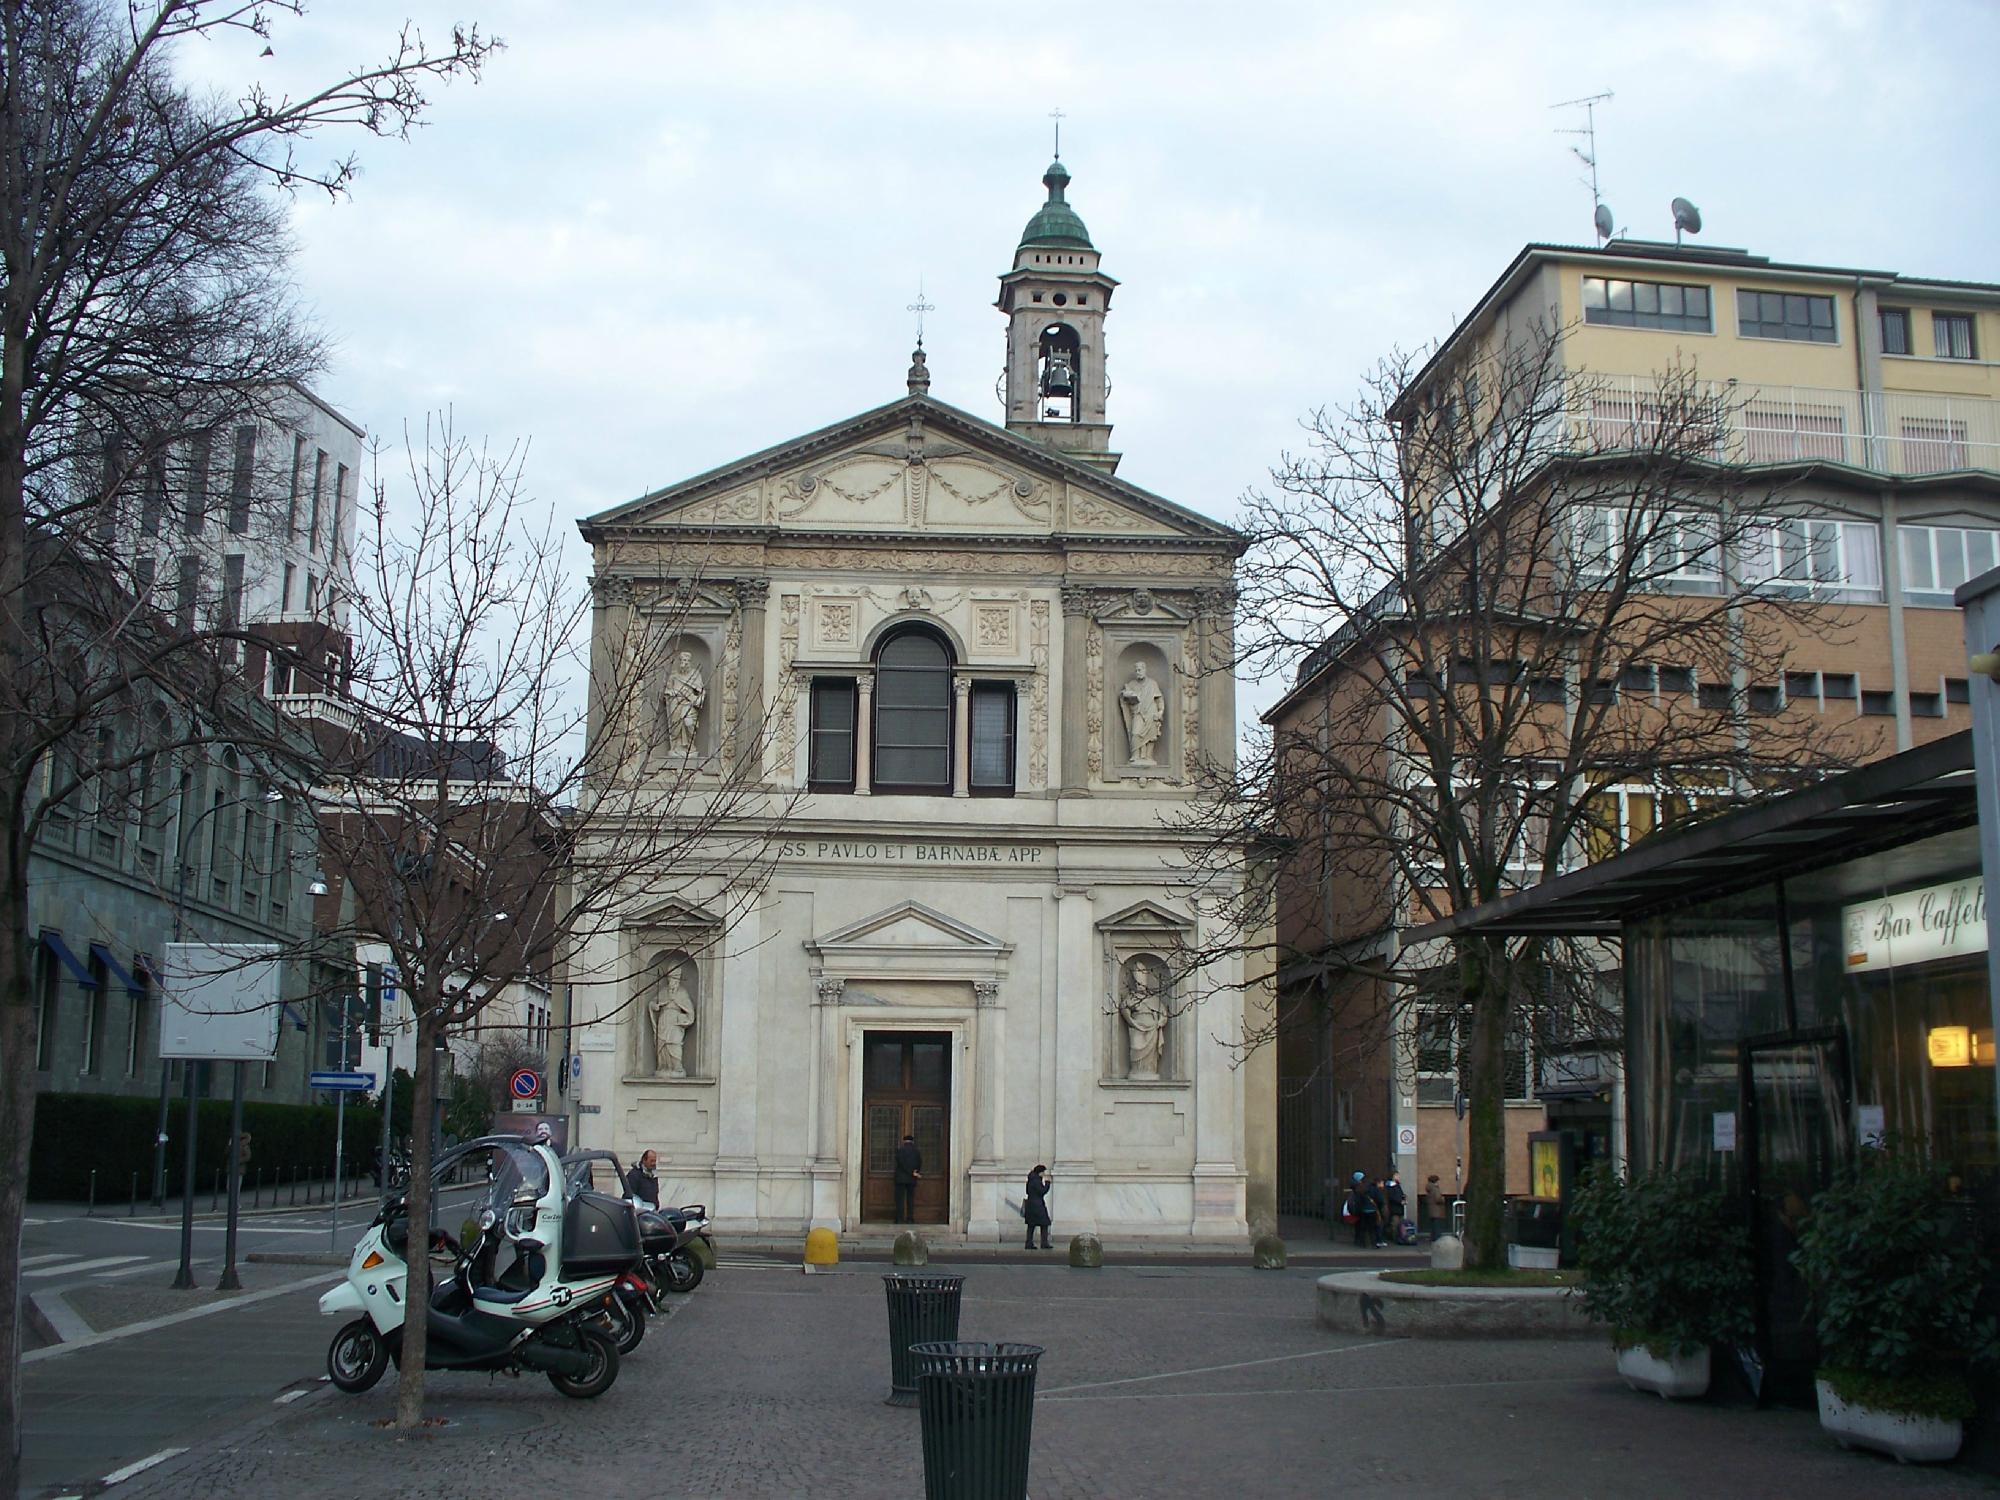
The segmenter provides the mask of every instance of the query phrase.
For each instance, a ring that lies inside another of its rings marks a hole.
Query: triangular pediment
[[[975,927],[915,901],[907,901],[810,941],[807,949],[823,956],[862,948],[947,951],[996,955],[1008,952],[1011,946]]]
[[[1072,457],[925,396],[912,396],[659,490],[580,523],[589,540],[697,530],[710,536],[736,531],[982,538],[1126,538],[1167,543],[1201,541],[1231,545],[1241,542],[1232,530]]]

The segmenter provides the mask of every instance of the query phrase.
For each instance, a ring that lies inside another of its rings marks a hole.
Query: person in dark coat
[[[921,1179],[922,1157],[913,1135],[906,1134],[896,1151],[894,1165],[895,1223],[915,1223],[914,1212],[916,1185]]]
[[[655,1211],[659,1209],[659,1186],[657,1174],[657,1153],[647,1149],[627,1174],[626,1186],[629,1197],[642,1203],[648,1208]]]
[[[1372,1248],[1376,1239],[1376,1205],[1369,1193],[1364,1173],[1355,1170],[1351,1176],[1348,1204],[1354,1216],[1353,1223],[1354,1243],[1357,1247]]]
[[[1034,1250],[1037,1228],[1041,1236],[1041,1249],[1051,1249],[1049,1231],[1052,1221],[1047,1202],[1051,1181],[1047,1165],[1038,1163],[1028,1175],[1025,1186],[1026,1198],[1022,1209],[1027,1228],[1026,1248]]]

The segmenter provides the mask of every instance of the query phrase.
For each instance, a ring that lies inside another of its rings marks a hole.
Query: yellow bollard
[[[837,1236],[833,1230],[823,1227],[810,1229],[807,1234],[804,1253],[804,1270],[808,1275],[819,1269],[837,1264],[839,1259]]]

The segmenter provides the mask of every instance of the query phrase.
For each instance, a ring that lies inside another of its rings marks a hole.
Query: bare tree
[[[246,83],[236,97],[195,95],[173,79],[172,53],[187,42],[239,43],[251,71],[277,16],[301,8],[286,1],[5,0],[0,6],[0,521],[0,797],[11,817],[0,865],[0,1423],[0,1491],[16,1486],[20,1442],[18,1256],[35,1105],[26,887],[37,785],[55,756],[88,766],[103,709],[141,675],[177,691],[168,663],[197,649],[193,630],[174,643],[159,641],[52,705],[39,693],[37,623],[57,566],[100,592],[124,576],[109,558],[120,500],[192,436],[229,426],[314,368],[320,349],[289,288],[282,192],[304,184],[340,195],[356,171],[353,157],[306,160],[314,142],[329,129],[401,137],[422,112],[429,85],[478,72],[494,44],[474,31],[455,30],[437,47],[407,28],[382,60],[294,96]],[[121,656],[135,612],[96,598],[67,628],[92,631],[79,659],[102,662]]]
[[[628,632],[618,650],[592,652],[593,592],[566,568],[551,513],[521,493],[522,452],[492,453],[455,436],[446,417],[410,445],[406,487],[395,498],[379,476],[362,524],[350,610],[356,638],[351,698],[327,697],[314,709],[323,757],[315,792],[323,869],[347,891],[340,915],[324,923],[316,941],[343,952],[367,943],[395,966],[415,1019],[417,1060],[408,1209],[413,1280],[400,1345],[399,1425],[422,1421],[428,1304],[421,1285],[432,1214],[430,1130],[438,1080],[433,1058],[455,1035],[497,1040],[496,1012],[516,986],[579,980],[575,956],[631,902],[653,905],[705,888],[725,869],[740,890],[753,891],[772,823],[746,820],[747,810],[768,815],[774,795],[760,784],[763,726],[749,725],[710,755],[685,753],[676,682],[678,635],[672,628]]]
[[[1801,630],[1826,638],[1846,627],[1821,540],[1785,517],[1785,495],[1749,487],[1728,446],[1731,393],[1673,367],[1636,393],[1566,368],[1559,332],[1493,342],[1418,390],[1404,356],[1383,363],[1352,408],[1311,418],[1308,449],[1274,469],[1272,489],[1247,498],[1239,659],[1253,670],[1290,670],[1295,680],[1238,775],[1201,814],[1211,834],[1202,863],[1239,874],[1241,928],[1266,904],[1280,913],[1276,977],[1320,1025],[1387,1065],[1396,1022],[1418,1003],[1441,1010],[1469,1099],[1467,1264],[1501,1263],[1508,1067],[1529,1030],[1568,1027],[1610,1037],[1612,1018],[1594,1013],[1607,952],[1475,936],[1405,948],[1401,932],[1549,877],[1717,802],[1760,794],[1868,752],[1859,738],[1833,739],[1816,715],[1781,708],[1784,652]],[[1276,844],[1279,858],[1244,858]]]

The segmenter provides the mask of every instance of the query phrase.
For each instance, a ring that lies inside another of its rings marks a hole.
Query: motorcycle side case
[[[576,1194],[564,1211],[561,1275],[566,1279],[579,1276],[611,1274],[630,1266],[640,1258],[641,1246],[637,1217],[629,1203],[622,1199],[587,1191]]]

